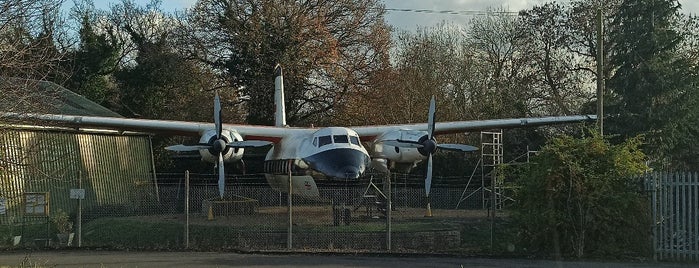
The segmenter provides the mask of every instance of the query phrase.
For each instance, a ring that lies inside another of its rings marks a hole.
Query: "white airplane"
[[[223,198],[225,191],[225,177],[224,162],[241,161],[245,148],[272,145],[265,158],[264,170],[267,181],[272,188],[282,192],[288,192],[290,180],[293,194],[310,197],[320,196],[315,180],[334,180],[338,181],[357,180],[370,168],[388,173],[396,164],[413,165],[427,159],[427,172],[425,182],[426,194],[429,198],[432,176],[432,156],[438,149],[462,151],[475,151],[476,147],[458,144],[437,144],[434,135],[466,132],[480,130],[536,126],[597,120],[595,115],[585,115],[447,122],[435,122],[435,101],[433,96],[429,108],[428,123],[416,124],[307,128],[286,126],[282,69],[278,64],[275,68],[275,126],[225,124],[221,123],[221,106],[218,94],[214,98],[214,124],[202,122],[137,119],[49,114],[26,114],[4,113],[0,117],[13,118],[38,119],[80,128],[97,128],[183,135],[200,136],[199,143],[194,145],[173,145],[165,148],[174,151],[198,151],[203,161],[214,162],[218,169],[218,179],[219,195]]]

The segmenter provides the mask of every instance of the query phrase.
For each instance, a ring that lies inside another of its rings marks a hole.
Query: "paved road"
[[[658,263],[625,263],[603,262],[562,262],[538,260],[507,259],[467,258],[448,257],[390,256],[335,255],[289,254],[248,254],[208,252],[137,252],[115,251],[57,251],[35,252],[0,252],[0,268],[21,266],[26,267],[198,267],[312,267],[316,268],[329,267],[392,267],[396,268],[419,267],[581,267],[597,268],[610,267],[695,267],[697,265]],[[30,263],[21,264],[25,257]]]

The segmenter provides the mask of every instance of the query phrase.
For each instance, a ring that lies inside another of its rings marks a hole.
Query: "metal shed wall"
[[[77,201],[69,198],[70,188],[85,188],[85,198],[83,202],[83,210],[118,207],[125,208],[134,208],[145,202],[157,200],[157,186],[154,182],[154,176],[151,140],[148,135],[133,135],[78,133],[59,131],[5,129],[0,132],[0,198],[6,199],[7,207],[6,215],[0,215],[0,224],[22,221],[22,197],[25,192],[50,192],[50,211],[62,210],[72,214],[77,211]]]

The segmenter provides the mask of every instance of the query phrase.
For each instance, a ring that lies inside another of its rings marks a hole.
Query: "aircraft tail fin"
[[[274,96],[275,106],[275,126],[280,127],[286,126],[286,119],[285,110],[284,95],[283,74],[281,65],[277,64],[275,67],[275,92]]]

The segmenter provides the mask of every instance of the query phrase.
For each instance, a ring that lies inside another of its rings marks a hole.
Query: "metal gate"
[[[659,172],[647,174],[646,185],[651,194],[651,210],[653,223],[652,227],[654,256],[655,260],[699,261],[699,177],[697,173],[686,172],[668,173]]]

